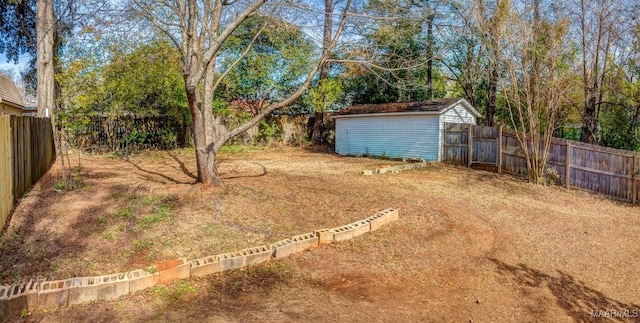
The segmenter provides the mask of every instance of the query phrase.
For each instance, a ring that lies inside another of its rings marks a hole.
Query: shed
[[[20,92],[13,81],[8,77],[6,75],[0,74],[0,115],[22,115],[24,105],[21,96]]]
[[[334,115],[336,132],[335,142],[336,152],[341,155],[365,155],[423,159],[429,161],[440,161],[442,157],[442,145],[444,133],[444,123],[466,123],[475,124],[480,113],[464,99],[458,98],[451,98],[417,102],[410,102],[356,105],[342,110]]]

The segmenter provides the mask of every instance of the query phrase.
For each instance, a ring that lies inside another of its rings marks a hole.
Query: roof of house
[[[238,99],[230,102],[229,101],[229,105],[234,109],[238,111],[248,112],[254,115],[258,114],[261,110],[269,106],[269,102],[265,100],[256,100]]]
[[[5,102],[14,105],[22,107],[24,106],[20,93],[17,87],[13,81],[8,77],[4,75],[0,74],[0,102]]]
[[[350,115],[371,114],[394,113],[423,112],[441,113],[445,110],[461,101],[465,102],[467,106],[471,109],[474,114],[479,115],[479,113],[463,99],[459,98],[447,98],[445,99],[436,99],[427,101],[413,102],[382,103],[378,104],[362,104],[349,107],[338,112],[337,115]]]
[[[24,104],[23,111],[25,112],[29,111],[33,112],[37,112],[37,104],[34,102],[24,102]]]

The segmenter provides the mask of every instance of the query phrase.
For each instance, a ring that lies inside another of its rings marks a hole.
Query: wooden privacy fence
[[[160,149],[158,150],[181,148],[189,145],[190,137],[190,128],[187,122],[180,117],[162,116],[149,116],[127,115],[115,117],[105,116],[91,116],[79,115],[66,118],[63,123],[67,124],[66,129],[71,146],[78,148],[111,151],[124,151],[150,149]]]
[[[573,187],[603,195],[615,199],[635,203],[640,200],[640,154],[635,152],[615,149],[558,138],[553,138],[549,150],[549,154],[546,164],[546,169],[549,174],[557,174],[557,180],[566,187]],[[527,176],[526,160],[522,149],[514,133],[497,127],[489,127],[464,124],[446,123],[444,131],[443,152],[443,160],[448,163],[465,165],[471,167],[488,167],[500,173],[504,172],[518,175]]]
[[[0,116],[0,229],[4,228],[10,213],[17,200],[37,182],[48,169],[54,160],[55,154],[52,126],[50,118],[42,118],[15,116]]]
[[[191,146],[191,127],[189,121],[173,116],[149,116],[131,115],[117,116],[95,115],[76,115],[66,116],[58,124],[58,130],[64,129],[69,138],[69,144],[75,148],[102,151],[131,151],[151,149],[165,150]],[[231,144],[249,144],[279,142],[286,144],[301,144],[307,130],[308,117],[304,116],[274,115],[269,115],[265,119],[229,142]],[[216,126],[216,131],[223,134],[231,127],[223,121],[220,125]]]

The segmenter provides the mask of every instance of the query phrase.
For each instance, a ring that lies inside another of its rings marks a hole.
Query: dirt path
[[[617,310],[632,316],[640,310],[640,208],[559,187],[535,187],[512,177],[441,165],[395,174],[364,176],[357,171],[384,163],[378,160],[349,158],[299,149],[282,148],[225,155],[220,166],[227,188],[210,193],[192,186],[194,162],[190,152],[152,153],[131,157],[128,161],[97,156],[85,158],[83,174],[88,188],[61,195],[51,190],[53,179],[49,178],[23,200],[1,242],[3,280],[40,275],[52,278],[101,274],[138,268],[155,259],[202,256],[271,242],[306,231],[348,223],[389,207],[400,207],[400,220],[379,230],[342,243],[318,247],[307,252],[253,268],[179,282],[130,295],[118,300],[30,314],[25,320],[49,322],[78,321],[106,322],[125,321],[145,322],[184,321],[348,321],[493,322],[498,321],[527,322],[593,321],[592,310]]]

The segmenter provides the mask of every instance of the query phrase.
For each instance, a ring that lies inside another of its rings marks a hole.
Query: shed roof
[[[441,113],[450,107],[461,101],[477,116],[480,114],[465,100],[460,98],[446,98],[444,99],[438,99],[416,102],[402,102],[392,103],[370,104],[362,104],[349,107],[338,112],[337,115],[351,115],[372,114],[395,113],[424,112]]]
[[[19,91],[17,87],[13,81],[8,77],[4,75],[0,74],[0,102],[4,102],[10,104],[21,107],[24,105]]]

